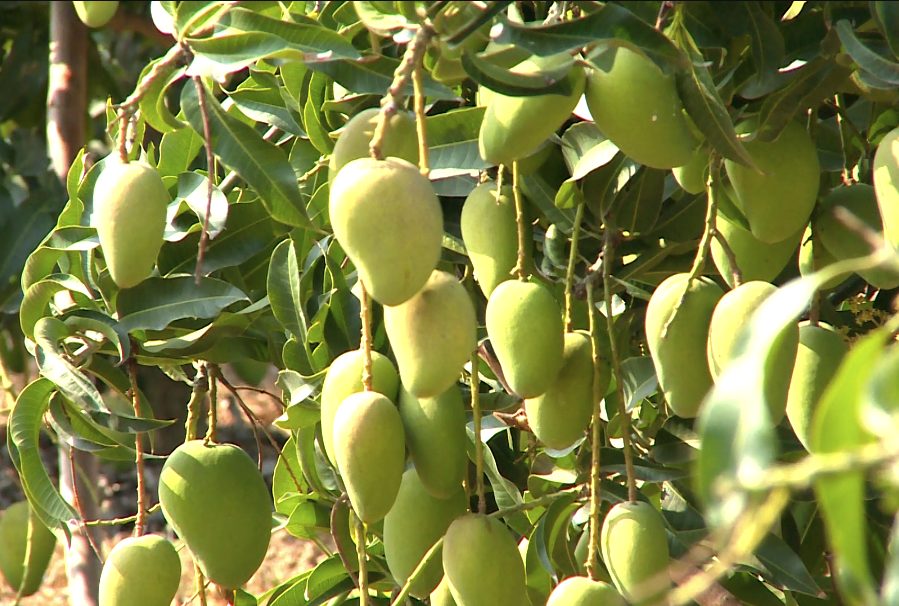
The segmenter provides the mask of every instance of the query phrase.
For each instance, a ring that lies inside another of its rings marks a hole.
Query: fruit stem
[[[425,105],[425,100],[426,96],[423,90],[424,85],[423,80],[423,75],[424,71],[421,62],[416,63],[412,73],[414,96],[414,105],[416,120],[416,128],[418,137],[419,155],[419,166],[421,174],[425,177],[429,177],[429,149],[427,141]]]
[[[134,530],[134,536],[139,537],[143,535],[145,527],[147,511],[145,488],[144,460],[141,434],[135,434],[135,459],[137,479],[137,509]],[[128,371],[130,383],[130,394],[135,417],[142,418],[137,376],[138,366],[136,358],[132,355],[128,360]],[[136,351],[138,345],[132,336],[131,341],[131,351]]]
[[[845,106],[842,95],[839,93],[834,94],[834,106],[837,111],[836,118],[840,137],[842,158],[843,162],[842,179],[843,185],[847,186],[852,185],[855,181],[852,174],[849,157],[849,138],[846,132],[846,123],[851,121],[846,119],[844,114],[845,110]]]
[[[198,286],[201,284],[202,268],[208,237],[209,224],[216,169],[215,157],[212,146],[209,120],[206,102],[206,92],[200,76],[193,76],[193,81],[197,90],[200,112],[202,119],[204,132],[205,148],[207,156],[207,198],[206,209],[199,243],[195,275],[195,282]]]
[[[714,228],[712,236],[717,240],[730,264],[731,270],[731,275],[734,289],[740,286],[743,280],[742,276],[742,272],[738,266],[735,253],[728,243],[723,234]]]
[[[117,136],[116,154],[119,160],[123,164],[129,163],[127,151],[127,131],[133,114],[123,109],[119,111],[117,119],[119,126]]]
[[[365,525],[358,516],[354,516],[355,520],[357,544],[357,554],[359,566],[358,584],[360,596],[359,601],[359,606],[367,606],[368,602],[368,581],[366,557],[366,541],[365,537],[366,533]]]
[[[108,519],[86,520],[81,523],[82,526],[90,527],[95,526],[119,526],[136,521],[137,515],[133,515],[119,518]],[[149,508],[146,513],[149,515],[159,510],[161,507],[158,502],[157,504]]]
[[[518,238],[518,252],[516,264],[512,271],[514,275],[516,272],[520,281],[527,281],[528,275],[525,258],[525,252],[527,244],[526,227],[521,196],[520,178],[518,161],[513,161],[513,192],[515,204]],[[498,192],[502,191],[497,189]]]
[[[187,418],[185,424],[186,435],[185,436],[185,442],[196,439],[197,435],[197,427],[199,416],[202,410],[202,403],[208,393],[209,387],[206,365],[199,365],[196,375],[193,382],[193,388],[191,396],[187,406]]]
[[[598,580],[598,558],[597,551],[600,539],[601,479],[600,475],[602,439],[601,434],[601,400],[600,387],[599,350],[598,346],[599,330],[596,319],[597,312],[594,300],[593,284],[589,284],[587,288],[587,299],[592,349],[593,367],[593,417],[591,441],[591,461],[590,486],[591,492],[589,518],[589,538],[587,568],[589,576],[592,580]],[[579,208],[583,208],[583,203]]]
[[[578,254],[578,245],[585,204],[579,204],[577,210],[573,225],[573,229],[571,239],[571,248],[569,256],[565,282],[565,325],[568,332],[573,331],[572,310],[572,289],[575,276],[574,275]]]
[[[476,487],[478,498],[478,511],[481,515],[486,513],[485,487],[483,474],[484,456],[483,452],[484,446],[481,436],[481,429],[482,421],[479,397],[480,376],[479,375],[479,357],[476,349],[471,356],[471,378],[470,382],[471,392],[471,404],[473,413],[474,435],[475,439]]]
[[[217,394],[217,381],[218,369],[216,365],[204,361],[203,364],[206,368],[206,374],[208,378],[210,399],[208,413],[208,425],[206,434],[204,440],[206,443],[215,442],[217,437],[217,407],[218,403]]]
[[[207,606],[207,599],[205,589],[206,583],[205,578],[198,565],[195,560],[194,564],[196,587],[196,592],[201,606]]]
[[[360,315],[362,327],[361,342],[360,347],[363,354],[363,362],[362,381],[364,391],[368,392],[373,390],[372,385],[371,334],[371,327],[369,309],[369,297],[363,281],[359,279],[361,295]]]

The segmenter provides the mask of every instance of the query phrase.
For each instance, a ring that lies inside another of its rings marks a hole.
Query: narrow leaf
[[[857,38],[848,20],[840,20],[837,24],[836,28],[840,39],[850,57],[863,69],[879,79],[894,86],[899,86],[899,63],[891,61],[872,51]]]

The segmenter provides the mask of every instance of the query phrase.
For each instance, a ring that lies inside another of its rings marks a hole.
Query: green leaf
[[[202,225],[206,217],[209,196],[208,189],[208,180],[207,176],[192,172],[185,172],[178,175],[178,189],[174,204],[186,203],[189,208],[194,212]],[[224,229],[228,216],[229,207],[228,200],[219,188],[214,186],[211,193],[211,204],[209,204],[209,236],[212,240]]]
[[[322,505],[311,500],[307,500],[297,504],[290,515],[285,528],[287,532],[296,537],[305,539],[318,538],[320,530],[328,530],[330,527],[330,510]]]
[[[628,181],[624,188],[618,195],[613,205],[616,226],[631,235],[647,233],[653,228],[659,216],[664,198],[665,180],[667,176],[666,171],[645,167],[640,170],[638,175]]]
[[[192,128],[185,128],[180,130],[164,134],[159,147],[160,156],[157,168],[162,176],[172,176],[187,172],[193,161],[203,146],[203,138]]]
[[[30,255],[53,229],[56,223],[55,213],[59,209],[51,209],[50,201],[39,197],[48,194],[36,194],[21,202],[11,213],[6,215],[0,227],[0,286],[5,286],[13,280],[17,281]]]
[[[312,600],[319,596],[340,582],[341,580],[348,579],[348,573],[344,567],[339,554],[334,554],[317,565],[308,579],[306,590],[306,599]]]
[[[288,239],[279,244],[273,253],[269,267],[267,289],[273,314],[278,321],[295,337],[305,341],[308,330],[308,320],[304,309],[301,282],[301,270],[298,263],[295,245],[293,239]]]
[[[881,597],[880,604],[883,606],[895,606],[899,605],[899,515],[898,513],[893,522],[892,530],[889,541],[887,558],[885,564],[880,597]]]
[[[414,26],[403,16],[393,11],[389,12],[382,11],[383,2],[356,1],[349,4],[355,11],[359,19],[365,24],[366,28],[375,33],[382,36],[386,36],[390,35],[397,30]]]
[[[110,344],[114,346],[119,356],[119,363],[123,362],[130,354],[130,341],[126,333],[119,328],[118,322],[104,313],[95,310],[83,309],[75,309],[66,314],[63,321],[73,332],[94,331],[102,334]]]
[[[841,41],[850,57],[864,70],[881,80],[894,86],[899,86],[899,63],[891,61],[872,51],[857,38],[849,22],[845,19],[838,21],[836,26],[837,32]]]
[[[278,89],[267,88],[265,89],[241,89],[229,94],[229,97],[244,114],[253,120],[277,127],[286,132],[301,137],[306,134],[286,106]]]
[[[329,136],[329,132],[324,123],[320,108],[325,101],[328,78],[321,73],[312,73],[309,85],[308,93],[304,109],[304,123],[310,140],[316,148],[324,155],[330,154],[334,148],[334,143]]]
[[[275,467],[272,484],[274,506],[277,512],[288,516],[302,499],[301,494],[306,492],[308,488],[303,478],[297,452],[295,439],[292,435],[283,446]],[[299,486],[294,482],[294,478],[299,482]]]
[[[581,180],[590,173],[609,164],[615,157],[619,150],[617,146],[602,134],[593,122],[582,122],[572,126],[566,130],[562,137],[563,144],[562,149],[563,156],[571,173],[571,180]]]
[[[368,55],[357,61],[342,60],[336,61],[307,61],[308,68],[326,74],[343,87],[357,94],[370,94],[383,95],[392,83],[395,71],[400,64],[398,60],[381,55],[374,56]],[[437,100],[459,100],[459,98],[451,89],[436,81],[427,72],[425,73],[423,90],[426,95]],[[411,88],[406,92],[411,92]]]
[[[503,508],[512,507],[523,503],[520,491],[511,481],[503,477],[498,470],[495,458],[490,448],[484,443],[483,453],[484,457],[484,470],[493,489],[495,499],[498,507]],[[467,426],[468,441],[467,446],[469,458],[474,462],[476,457],[475,448],[475,435],[471,422]]]
[[[166,106],[166,96],[168,89],[185,75],[185,67],[176,67],[173,63],[160,69],[159,64],[167,57],[161,57],[148,63],[139,76],[138,82],[142,84],[145,80],[149,83],[139,101],[139,107],[143,116],[151,127],[163,134],[175,132],[184,128],[189,125],[174,116]],[[152,80],[148,80],[148,76],[155,71]]]
[[[899,58],[899,6],[895,2],[885,1],[875,1],[871,3],[878,23],[878,29],[882,32],[890,47],[894,56]]]
[[[658,380],[652,358],[647,356],[640,356],[626,359],[620,363],[623,390],[626,409],[629,413],[642,401],[656,392],[658,387]]]
[[[798,555],[779,537],[769,532],[755,551],[755,556],[764,567],[763,576],[766,581],[779,589],[793,591],[820,598],[825,597],[821,589],[817,584]]]
[[[755,91],[754,98],[760,91],[768,92],[776,88],[779,72],[784,56],[784,40],[776,24],[762,9],[756,0],[729,3],[726,8],[713,2],[712,7],[717,7],[719,17],[726,21],[726,25],[731,32],[738,36],[744,35],[749,36],[753,62],[756,72],[749,84]]]
[[[76,278],[70,275],[54,274],[30,286],[25,293],[20,312],[20,325],[25,336],[32,338],[34,334],[35,325],[41,318],[45,316],[50,302],[57,293],[65,291],[73,293],[79,293],[90,301],[93,296],[89,289]]]
[[[437,115],[426,117],[426,128],[429,151],[430,175],[431,179],[438,179],[485,169],[491,166],[480,157],[478,146],[479,133],[486,107],[467,107]]]
[[[509,96],[538,96],[551,94],[567,96],[573,92],[571,80],[568,75],[574,63],[569,61],[560,67],[531,74],[523,74],[494,64],[464,48],[461,58],[462,65],[466,73],[480,85],[490,89],[496,93]]]
[[[563,210],[555,207],[554,201],[557,188],[553,187],[538,174],[533,174],[522,177],[522,189],[527,197],[547,218],[553,224],[566,233],[571,233],[573,226],[574,214],[570,209]]]

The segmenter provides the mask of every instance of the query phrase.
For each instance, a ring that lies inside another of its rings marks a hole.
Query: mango
[[[491,293],[486,309],[486,328],[496,355],[508,384],[517,395],[525,399],[534,398],[546,392],[555,381],[563,365],[564,343],[564,328],[560,309],[551,292],[538,284],[511,280],[502,283]]]
[[[391,158],[381,161],[360,157],[342,168],[330,188],[329,211],[334,234],[357,269],[364,284],[373,298],[383,305],[394,306],[405,302],[423,287],[440,258],[443,234],[443,215],[437,196],[428,179],[421,174],[416,166],[402,159]]]
[[[74,0],[73,3],[76,13],[80,21],[85,25],[91,28],[100,28],[107,24],[112,18],[117,10],[119,2],[117,0],[111,1],[86,1]]]
[[[752,315],[767,298],[777,291],[777,287],[767,282],[752,281],[745,283],[724,295],[715,308],[710,324],[708,336],[708,361],[712,376],[716,380],[736,353],[736,346]],[[773,423],[777,425],[783,419],[787,400],[787,395],[796,358],[799,336],[798,326],[794,326],[773,345],[776,350],[766,369],[765,397]]]
[[[402,420],[406,442],[416,472],[427,492],[436,498],[447,499],[457,493],[467,472],[468,466],[466,419],[461,390],[454,384],[448,390],[436,397],[418,399],[401,387],[399,398],[399,412]]]
[[[597,127],[625,154],[640,164],[659,169],[670,169],[686,165],[693,160],[693,153],[698,143],[691,133],[683,112],[683,107],[677,92],[673,76],[664,74],[649,58],[621,46],[610,50],[596,60],[600,69],[591,70],[588,76],[585,94],[587,105]]]
[[[801,231],[807,224],[816,202],[819,186],[820,166],[815,146],[804,127],[795,121],[789,123],[774,142],[765,142],[754,140],[742,143],[761,173],[751,168],[727,159],[724,163],[726,172],[736,193],[735,203],[747,218],[753,235],[763,242],[773,243],[782,241]],[[757,129],[758,119],[749,119],[735,126],[738,134],[752,133]]]
[[[404,304],[384,308],[384,325],[396,359],[403,385],[410,393],[419,398],[436,397],[451,387],[458,379],[464,366],[477,346],[477,323],[474,306],[467,291],[455,277],[443,271],[434,270],[424,287]]]
[[[351,161],[371,156],[369,146],[378,123],[380,108],[370,108],[361,111],[349,120],[335,143],[333,151],[329,159],[328,174],[329,186],[333,186],[334,179],[341,169]],[[415,165],[419,163],[419,149],[415,117],[406,111],[399,111],[388,118],[387,129],[381,143],[381,150],[384,157],[396,157],[401,158]]]
[[[664,326],[669,319],[684,290],[688,274],[679,273],[666,278],[654,291],[646,310],[645,325],[648,346],[656,369],[660,386],[671,409],[678,416],[684,418],[694,418],[698,413],[700,405],[713,383],[706,358],[706,352],[709,327],[714,309],[724,293],[719,286],[704,276],[692,282],[686,297],[674,320],[670,325],[665,340],[660,336]]]
[[[444,575],[437,587],[430,595],[430,602],[431,606],[457,606],[450,589],[447,577]]]
[[[12,590],[17,592],[21,586],[23,596],[30,596],[37,592],[40,587],[56,546],[56,537],[33,512],[28,500],[13,503],[0,515],[0,572]],[[28,543],[29,517],[32,519],[33,527],[31,541],[31,550],[28,566],[28,574],[24,579],[26,554]]]
[[[515,97],[493,92],[481,125],[479,135],[479,151],[482,158],[491,164],[511,166],[514,161],[530,155],[549,137],[569,119],[584,91],[586,76],[583,66],[573,64],[566,77],[573,91],[567,96],[551,94],[533,96]],[[523,74],[536,74],[546,70],[553,70],[573,61],[567,53],[547,57],[533,57],[517,65],[512,71]]]
[[[436,498],[425,488],[415,469],[411,468],[405,471],[396,501],[384,520],[384,532],[383,539],[386,561],[395,582],[401,586],[406,582],[427,552],[446,532],[453,520],[467,513],[468,500],[460,483],[455,492],[448,499]],[[437,552],[432,558],[423,572],[412,585],[411,594],[424,599],[435,590],[443,577],[442,552]]]
[[[895,128],[882,139],[875,153],[872,167],[873,171],[873,181],[879,210],[882,220],[884,236],[893,248],[899,248],[899,128]]]
[[[669,554],[665,528],[661,516],[651,504],[644,502],[625,502],[614,505],[606,516],[601,530],[600,543],[601,554],[612,578],[613,584],[629,603],[639,606],[661,603],[669,585],[667,570]]]
[[[364,523],[373,524],[383,519],[391,509],[399,491],[405,465],[404,435],[402,421],[394,404],[386,396],[373,392],[362,392],[349,395],[338,409],[334,419],[333,444],[338,468],[344,480],[349,498],[355,512]]]
[[[563,364],[556,379],[546,392],[535,398],[525,400],[524,405],[530,427],[538,439],[549,448],[559,450],[567,448],[584,435],[593,415],[593,365],[592,344],[589,336],[581,332],[571,332],[564,335]],[[601,360],[603,369],[600,375],[600,393],[604,395],[609,386],[611,375],[610,366],[605,360]]]
[[[693,152],[689,161],[685,165],[673,168],[672,173],[678,183],[687,193],[694,194],[699,194],[706,191],[709,172],[710,155],[708,149],[703,147],[699,147]]]
[[[595,581],[583,576],[568,577],[556,586],[545,606],[625,606],[624,600],[614,587],[601,581]]]
[[[333,360],[327,371],[322,387],[321,398],[321,424],[323,445],[327,457],[336,467],[336,459],[334,455],[333,438],[334,417],[340,405],[349,395],[363,391],[362,377],[363,365],[363,352],[359,350],[352,350],[342,354]],[[371,351],[372,369],[372,390],[383,395],[396,402],[399,388],[399,378],[396,370],[389,358],[375,351]]]
[[[812,232],[811,225],[804,232],[799,252],[799,267],[800,273],[804,278],[816,271],[823,269],[837,262],[837,260],[822,244],[819,237]],[[841,285],[853,272],[845,272],[823,284],[820,290],[830,290]]]
[[[455,602],[459,606],[521,606],[529,604],[526,589],[525,568],[516,543],[511,533],[500,520],[473,513],[460,517],[453,521],[446,533],[443,548],[443,565],[449,587]]]
[[[804,322],[799,325],[799,343],[788,394],[786,409],[786,414],[796,435],[806,449],[810,450],[810,436],[811,424],[818,401],[840,365],[848,350],[847,345],[831,326],[821,323],[817,327]]]
[[[150,275],[163,242],[166,223],[167,206],[171,200],[160,175],[154,168],[142,162],[123,164],[111,158],[97,180],[93,191],[94,209],[93,221],[96,227],[106,263],[111,277],[120,288],[130,288],[140,283]]]
[[[99,583],[99,606],[118,606],[126,604],[133,606],[169,606],[177,594],[181,578],[181,562],[175,547],[165,538],[155,535],[145,535],[140,537],[129,537],[119,542],[109,554],[103,567]]]
[[[193,440],[180,445],[166,460],[159,478],[159,500],[165,519],[189,548],[199,568],[209,580],[229,589],[239,588],[251,578],[266,556],[272,528],[272,503],[268,488],[256,464],[245,451],[231,444],[204,444],[204,440]]]

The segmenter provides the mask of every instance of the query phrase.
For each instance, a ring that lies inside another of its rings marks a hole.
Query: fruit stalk
[[[199,286],[201,282],[202,266],[208,237],[208,233],[215,174],[215,158],[212,146],[208,113],[202,80],[199,76],[194,76],[193,80],[197,90],[200,112],[203,123],[205,148],[207,156],[207,202],[203,225],[198,246],[198,253],[195,274],[195,282]]]
[[[360,606],[367,606],[368,602],[368,580],[366,558],[366,544],[365,533],[366,535],[365,525],[358,516],[354,516],[356,531],[357,553],[359,566],[358,581],[359,592],[360,596],[359,601]]]
[[[519,172],[518,161],[513,162],[512,170],[513,176],[513,190],[516,212],[516,218],[518,230],[518,256],[516,264],[511,273],[518,275],[519,280],[526,281],[528,277],[525,260],[526,256],[527,237],[525,221],[523,209],[523,202],[521,198],[520,176]],[[499,167],[501,173],[503,167]],[[498,192],[502,190],[497,189]]]
[[[142,443],[142,438],[141,434],[135,434],[135,457],[137,480],[137,510],[133,536],[140,537],[144,533],[147,511],[145,491],[144,463]],[[135,417],[142,418],[141,406],[137,381],[137,359],[133,356],[128,359],[128,371],[130,383],[130,393]],[[132,351],[136,351],[137,345],[136,341],[132,337]]]
[[[364,392],[372,391],[372,385],[371,332],[371,327],[369,309],[369,296],[364,283],[360,278],[361,303],[360,308],[360,312],[362,328],[361,342],[360,346],[363,352],[363,365],[362,380]]]
[[[471,401],[473,416],[475,440],[476,464],[476,489],[478,497],[478,512],[482,514],[486,514],[486,508],[485,491],[483,473],[483,451],[484,445],[481,439],[481,412],[479,398],[479,392],[480,380],[478,364],[479,364],[479,357],[476,350],[472,353],[471,364]]]
[[[128,164],[127,147],[127,131],[133,114],[124,110],[119,110],[117,121],[119,124],[117,135],[116,153],[119,159],[122,164]]]
[[[851,120],[847,120],[844,115],[845,109],[842,94],[836,93],[834,96],[834,107],[837,112],[836,117],[840,139],[843,164],[842,179],[844,185],[849,186],[856,182],[852,174],[852,170],[850,166],[849,151],[850,142],[846,132],[846,122],[851,124]]]
[[[566,274],[565,287],[565,324],[567,332],[572,332],[573,328],[572,321],[572,289],[578,253],[578,245],[581,225],[583,218],[585,204],[580,204],[577,209],[574,221],[571,239],[571,247]]]
[[[216,441],[217,433],[217,380],[218,370],[216,365],[205,362],[203,364],[207,369],[206,373],[209,378],[209,391],[210,401],[208,413],[208,425],[206,434],[204,439],[207,443]]]
[[[735,253],[728,243],[724,235],[716,228],[713,232],[713,236],[719,243],[730,265],[733,284],[734,289],[738,287],[742,284],[743,280],[742,272],[738,265]]]
[[[415,64],[412,75],[415,104],[416,128],[418,137],[419,155],[419,166],[421,174],[427,178],[429,175],[429,150],[427,141],[425,107],[425,94],[423,90],[423,78],[424,70],[421,61]]]
[[[195,377],[191,397],[187,405],[187,418],[185,424],[186,435],[185,436],[185,442],[196,439],[197,433],[197,426],[200,413],[201,415],[202,403],[209,391],[209,384],[206,367],[201,364]]]
[[[587,571],[592,580],[598,580],[598,557],[597,552],[600,542],[601,519],[600,510],[601,499],[600,495],[601,489],[600,465],[601,451],[601,412],[600,405],[601,397],[599,393],[598,342],[599,331],[595,317],[596,311],[594,300],[593,285],[588,283],[587,292],[587,298],[591,338],[592,354],[594,363],[593,378],[593,402],[594,406],[591,441],[592,446],[591,457],[591,494],[589,518],[589,530],[590,536],[588,551]],[[584,205],[579,206],[579,212]]]
[[[206,581],[204,576],[200,569],[198,564],[194,562],[195,577],[196,585],[196,592],[201,606],[207,606],[207,599],[205,589],[206,585]]]

